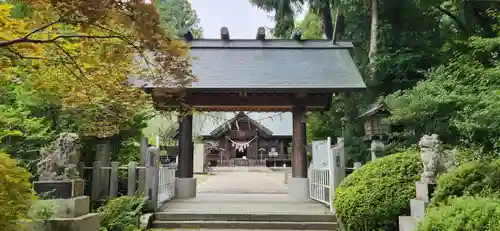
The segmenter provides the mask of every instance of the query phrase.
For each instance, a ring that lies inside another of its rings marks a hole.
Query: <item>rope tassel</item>
[[[227,139],[232,143],[232,147],[236,148],[234,149],[241,152],[242,152],[247,148],[249,147],[251,142],[255,140],[257,137],[256,135],[255,137],[250,140],[251,141],[243,142],[238,142],[233,140],[229,138]]]

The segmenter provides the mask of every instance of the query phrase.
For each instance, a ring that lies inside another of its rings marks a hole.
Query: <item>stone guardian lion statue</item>
[[[434,134],[430,135],[425,135],[420,139],[419,143],[420,151],[420,155],[423,165],[423,172],[421,175],[421,182],[430,183],[436,183],[437,174],[443,172],[447,171],[451,169],[457,165],[456,156],[457,149],[451,150],[443,150],[442,143],[439,139],[438,135]]]
[[[427,183],[435,183],[437,175],[440,170],[440,153],[442,152],[441,147],[441,143],[437,134],[432,134],[431,136],[425,135],[421,138],[418,144],[420,148],[420,155],[423,165],[423,172],[421,175],[421,181]]]
[[[66,180],[77,179],[78,177],[77,165],[80,159],[79,146],[79,136],[74,133],[61,133],[52,147],[46,150],[41,150],[41,156],[40,161],[37,165],[37,171],[40,180],[44,181],[51,180]]]

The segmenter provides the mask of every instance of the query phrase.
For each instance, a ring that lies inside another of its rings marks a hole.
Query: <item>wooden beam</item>
[[[184,98],[184,103],[196,107],[222,107],[233,106],[231,107],[247,106],[262,107],[260,106],[287,107],[296,106],[315,107],[319,107],[323,108],[330,99],[327,95],[323,95],[319,94],[315,95],[307,95],[300,97],[281,95],[261,95],[247,96],[247,97],[240,95],[219,95],[207,94],[205,95],[189,95]],[[178,106],[180,101],[170,97],[164,96],[161,94],[154,94],[153,97],[159,105],[170,106]]]
[[[193,106],[192,108],[198,111],[214,111],[231,112],[240,111],[263,112],[288,112],[292,110],[291,106],[278,107],[274,106],[236,106],[238,107],[232,106]],[[155,108],[158,110],[163,110],[167,111],[176,110],[180,107],[176,106],[164,106],[159,105]],[[325,107],[306,107],[308,111],[323,111]]]

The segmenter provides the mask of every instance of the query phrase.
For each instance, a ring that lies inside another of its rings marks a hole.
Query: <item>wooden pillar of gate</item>
[[[192,115],[186,115],[178,119],[180,120],[179,127],[179,154],[178,173],[178,177],[176,180],[176,197],[182,199],[192,198],[196,197],[196,178],[193,177],[193,170],[194,158],[193,154],[194,148],[192,137]]]
[[[293,125],[292,150],[292,177],[297,178],[307,178],[307,164],[306,141],[305,123],[304,119],[305,115],[305,107],[301,106],[297,106],[292,109]]]
[[[309,197],[309,182],[307,176],[307,161],[306,144],[305,121],[305,113],[306,111],[304,106],[296,106],[292,108],[293,127],[292,148],[292,178],[289,184],[289,193],[292,197],[304,199]]]
[[[180,118],[179,129],[179,152],[178,175],[179,178],[193,178],[193,151],[192,128],[192,115],[187,115]]]

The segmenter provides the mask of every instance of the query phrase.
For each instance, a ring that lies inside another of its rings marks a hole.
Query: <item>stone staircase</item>
[[[335,216],[327,214],[322,215],[288,214],[197,214],[160,212],[154,214],[149,225],[151,230],[174,229],[224,229],[233,230],[237,229],[268,230],[337,230],[337,224]]]

